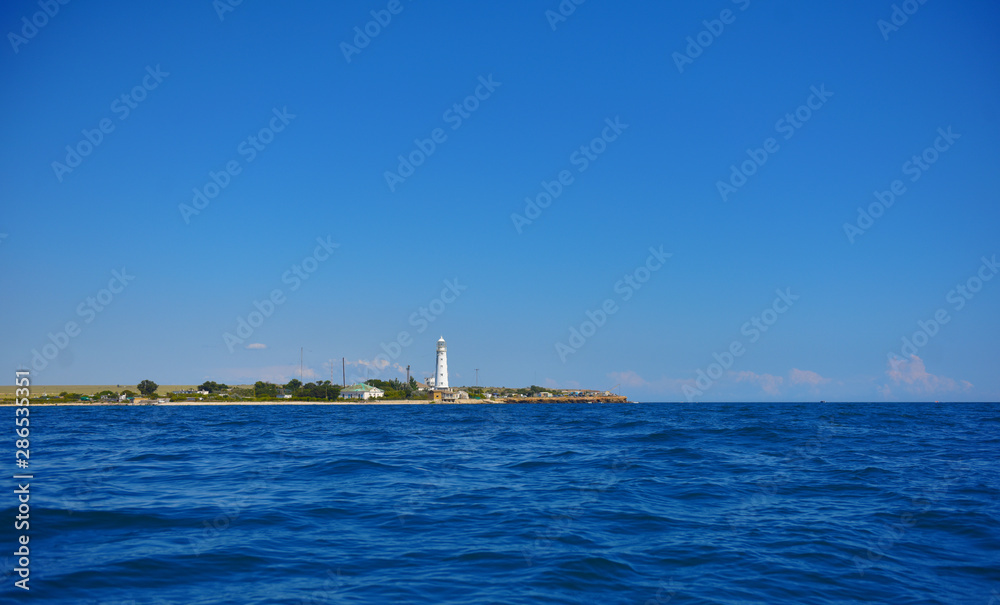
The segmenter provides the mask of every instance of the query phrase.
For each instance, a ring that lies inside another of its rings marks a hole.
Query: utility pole
[[[342,360],[343,382],[343,387],[346,388],[346,358],[342,356]]]
[[[303,377],[303,347],[300,347],[300,382],[302,381]]]
[[[406,384],[409,384],[410,380],[410,366],[409,364],[406,368],[406,376],[407,376],[406,380]]]
[[[476,387],[478,387],[478,375],[479,369],[477,368],[475,369],[476,375]]]

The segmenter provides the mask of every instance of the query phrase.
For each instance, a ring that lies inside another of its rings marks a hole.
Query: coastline
[[[362,401],[294,401],[290,400],[226,402],[216,401],[192,401],[156,403],[81,402],[43,403],[32,401],[31,407],[49,406],[54,407],[141,407],[184,406],[286,406],[290,405],[307,406],[338,406],[377,405],[500,405],[509,404],[566,403],[636,403],[627,401],[587,401],[579,400],[569,401],[501,400],[467,399],[446,402],[430,400],[382,400],[370,399]],[[1,402],[0,407],[16,407],[13,402]]]
[[[321,406],[332,405],[443,405],[470,404],[501,404],[507,402],[470,399],[451,402],[445,402],[429,400],[377,400],[355,401],[294,401],[290,400],[225,402],[217,401],[185,401],[158,403],[140,403],[94,402],[96,403],[75,402],[43,403],[32,401],[31,407],[47,406],[58,407],[62,406],[69,407],[147,407],[178,406],[230,406],[299,405]],[[15,407],[14,403],[2,402],[0,407]]]

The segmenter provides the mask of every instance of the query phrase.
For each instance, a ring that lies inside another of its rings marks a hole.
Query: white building
[[[435,389],[444,390],[449,388],[448,380],[447,359],[447,349],[445,341],[442,336],[437,342],[436,364],[436,368],[434,386]]]
[[[358,399],[367,400],[371,398],[380,398],[384,396],[384,391],[376,387],[365,384],[357,384],[346,388],[341,391],[341,397],[348,399]]]

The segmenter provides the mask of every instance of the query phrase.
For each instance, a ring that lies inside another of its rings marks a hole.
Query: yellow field
[[[121,393],[125,389],[138,393],[136,384],[128,385],[41,385],[32,383],[30,387],[31,397],[38,397],[46,394],[56,396],[61,392],[76,393],[86,396],[90,396],[96,393],[107,390]],[[165,396],[172,391],[193,389],[198,385],[160,385],[157,390],[159,394]],[[11,384],[0,385],[0,397],[13,397],[16,387]]]

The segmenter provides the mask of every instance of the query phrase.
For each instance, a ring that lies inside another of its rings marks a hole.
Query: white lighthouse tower
[[[448,381],[447,358],[447,349],[445,340],[441,337],[437,342],[436,356],[435,389],[443,390],[449,388]]]

